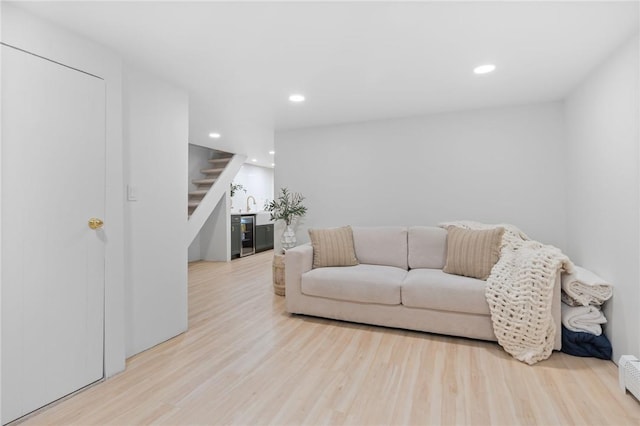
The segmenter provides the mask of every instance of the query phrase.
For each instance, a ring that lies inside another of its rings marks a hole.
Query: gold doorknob
[[[97,218],[91,218],[90,220],[89,218],[88,224],[90,228],[95,230],[96,229],[102,228],[103,224],[104,224],[103,221]]]

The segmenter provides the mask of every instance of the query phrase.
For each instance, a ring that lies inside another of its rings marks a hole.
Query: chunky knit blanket
[[[573,265],[567,256],[555,247],[531,240],[515,226],[506,224],[490,225],[469,221],[458,221],[439,224],[445,228],[452,226],[468,229],[489,229],[499,227],[504,228],[500,259],[494,266],[487,280],[486,296],[490,309],[494,332],[500,345],[515,358],[531,365],[548,358],[552,352],[557,330],[553,320],[551,307],[556,276],[559,269],[573,272]]]

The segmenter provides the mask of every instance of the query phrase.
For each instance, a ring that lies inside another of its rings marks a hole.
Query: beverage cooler
[[[241,251],[240,256],[243,257],[249,255],[255,254],[255,215],[242,215],[241,218]]]

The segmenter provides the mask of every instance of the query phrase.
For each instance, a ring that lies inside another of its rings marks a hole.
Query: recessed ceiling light
[[[212,132],[213,133],[209,133],[209,137],[212,138],[217,139],[221,137],[221,134],[220,133]]]
[[[302,102],[306,99],[305,98],[303,95],[299,94],[293,94],[289,96],[289,100],[292,102],[296,102],[297,103]]]
[[[255,162],[257,162],[257,160],[258,159],[254,158],[250,161]]]
[[[276,152],[272,150],[270,151],[269,152],[270,155],[274,155],[275,153]]]
[[[493,64],[483,64],[485,65],[478,66],[474,68],[474,73],[477,74],[484,74],[489,73],[495,70],[496,66]]]
[[[271,163],[271,166],[274,167],[275,165],[275,163]]]

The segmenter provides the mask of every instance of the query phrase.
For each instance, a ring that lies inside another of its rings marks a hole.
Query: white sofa
[[[286,251],[285,262],[286,310],[293,314],[302,314],[333,319],[493,341],[498,340],[494,334],[489,308],[485,296],[486,281],[446,273],[442,271],[445,264],[447,251],[447,230],[436,227],[417,226],[413,227],[353,227],[355,253],[359,262],[357,266],[313,268],[313,248],[309,243]],[[560,296],[560,273],[557,275],[551,312],[557,329],[554,348],[558,351],[561,347]]]

